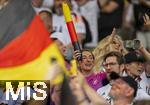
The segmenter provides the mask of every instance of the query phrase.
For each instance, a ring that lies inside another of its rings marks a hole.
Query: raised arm
[[[109,105],[105,100],[104,98],[98,95],[96,91],[91,88],[87,83],[84,77],[80,72],[78,75],[78,78],[80,82],[80,84],[85,92],[87,96],[90,100],[92,104],[93,105]]]
[[[139,49],[138,49],[144,56],[146,60],[150,61],[150,53],[146,50],[142,44],[142,42]]]

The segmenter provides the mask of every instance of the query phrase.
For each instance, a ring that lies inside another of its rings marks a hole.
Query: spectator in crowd
[[[144,68],[145,71],[141,74],[140,78],[141,76],[142,81],[140,83],[141,88],[145,90],[144,91],[150,96],[150,61],[147,61],[145,64],[145,70]]]
[[[124,66],[124,62],[123,55],[122,54],[118,52],[113,51],[109,53],[104,56],[103,65],[108,76],[109,75],[110,75],[111,72],[115,72],[119,75],[122,75],[123,74]]]
[[[50,9],[46,8],[40,8],[39,10],[39,14],[44,23],[44,24],[49,32],[50,34],[53,30],[52,25],[52,11]]]
[[[95,46],[97,45],[98,31],[98,23],[97,25],[98,21],[98,13],[100,10],[100,8],[98,6],[99,0],[73,0],[73,10],[76,11],[77,11],[83,15],[89,24],[90,30],[92,34],[92,42],[86,45],[89,46]],[[88,37],[90,36],[85,36]]]
[[[150,40],[150,34],[149,36],[150,32],[149,29],[146,27],[144,27],[144,21],[143,17],[146,13],[149,17],[150,13],[149,11],[150,9],[150,4],[149,0],[131,0],[132,4],[133,2],[133,7],[134,13],[135,23],[136,35],[137,39],[138,39],[143,43],[144,47],[148,49],[149,51],[150,47],[150,43],[149,38]],[[148,18],[147,15],[145,18],[149,19]]]
[[[85,76],[88,83],[94,90],[96,90],[103,86],[102,81],[106,78],[106,74],[104,72],[100,72],[96,73],[92,70],[95,63],[95,58],[93,54],[93,53],[88,50],[82,50],[82,60],[80,61],[78,61],[79,68],[82,74]],[[80,52],[76,51],[75,54],[75,58],[77,58],[80,54]]]
[[[63,34],[66,44],[64,45],[68,46],[72,46],[71,43],[70,37],[68,31],[65,20],[63,14],[62,7],[62,3],[66,1],[67,0],[56,0],[54,1],[53,14],[53,25],[54,31],[63,33]],[[85,26],[82,19],[81,15],[80,15],[77,13],[72,13],[73,20],[77,34],[78,38],[80,43],[82,43],[82,42],[85,37],[85,32],[86,34],[85,30]],[[70,0],[69,0],[67,2],[70,6],[71,4]]]
[[[39,10],[39,14],[44,23],[50,34],[50,37],[55,40],[55,42],[57,45],[60,51],[66,62],[66,66],[68,69],[72,68],[70,67],[71,65],[69,64],[73,62],[70,62],[72,59],[73,58],[72,49],[65,46],[66,42],[65,37],[63,37],[63,33],[59,32],[57,32],[53,31],[52,20],[52,13],[50,9],[46,8],[42,7],[44,8],[40,8]],[[71,64],[74,65],[74,64],[75,63]]]
[[[95,62],[96,62],[94,66],[94,70],[99,70],[97,71],[101,70],[103,59],[105,54],[106,54],[112,51],[117,51],[123,54],[123,55],[127,53],[127,50],[124,48],[122,39],[117,35],[116,34],[116,30],[114,29],[111,35],[108,36],[101,41],[99,43],[95,49],[94,49],[93,53],[95,57]]]
[[[112,83],[112,87],[109,94],[110,94],[110,95],[113,99],[114,105],[128,105],[132,104],[135,97],[137,93],[137,89],[138,87],[137,83],[133,78],[129,76],[124,76],[126,77],[122,77],[113,81]]]
[[[140,75],[143,71],[143,60],[139,54],[135,52],[131,52],[127,54],[126,54],[124,58],[125,58],[126,65],[125,66],[128,74],[134,77],[135,78],[139,77]]]
[[[66,46],[64,45],[66,44],[62,33],[58,32],[53,32],[50,36],[55,42],[57,46],[60,51],[60,52],[62,55],[65,61],[65,65],[67,69],[70,73],[71,75],[72,73],[74,70],[74,69],[77,70],[77,66],[76,62],[73,58],[73,53],[72,55],[73,52],[71,48],[69,48]]]
[[[111,32],[114,27],[118,29],[119,28],[121,28],[122,23],[123,19],[122,21],[123,17],[124,7],[125,3],[124,5],[124,0],[99,0],[100,2],[100,8],[101,10],[99,14],[100,15],[99,18],[98,26],[99,24],[98,30],[99,30],[98,34],[99,32],[99,38],[97,39],[101,40],[106,37],[106,36],[111,34]]]
[[[124,10],[123,21],[121,30],[119,30],[118,34],[121,35],[121,36],[123,40],[130,40],[135,39],[136,35],[135,36],[136,32],[135,34],[134,23],[134,17],[133,10],[133,6],[131,2],[131,0],[124,0],[125,2],[125,6]]]
[[[60,41],[62,40],[55,38],[57,37],[52,35],[51,37],[55,42],[58,47],[59,50],[63,57],[65,58],[66,54],[67,54],[66,51],[66,47],[63,43],[63,42]]]
[[[112,88],[110,92],[111,97],[114,97],[112,98],[114,102],[114,104],[113,105],[127,105],[132,104],[133,100],[136,95],[137,91],[137,82],[131,77],[130,76],[122,77],[116,76],[118,77],[114,80],[113,80],[112,84]],[[90,105],[88,104],[97,105],[110,105],[112,104],[107,103],[104,98],[98,95],[86,82],[86,81],[83,76],[81,76],[77,75],[76,79],[78,80],[74,86],[75,88],[75,85],[78,90],[74,92],[76,97],[78,97],[78,98],[76,98],[81,100],[82,104],[80,103],[79,105],[81,104],[82,105]],[[84,96],[83,90],[85,93],[85,94]],[[86,94],[87,98],[85,97]],[[79,95],[81,97],[79,98]]]
[[[150,99],[150,97],[147,92],[146,90],[148,89],[146,87],[148,86],[149,88],[149,84],[146,82],[149,81],[149,78],[147,78],[146,73],[145,69],[144,71],[143,62],[144,62],[140,55],[136,52],[131,52],[129,53],[124,56],[125,60],[125,69],[128,75],[132,76],[138,83],[138,87],[137,98],[136,96],[135,100]]]
[[[38,13],[40,8],[42,7],[43,1],[44,0],[32,0],[32,4],[34,9],[36,13]]]
[[[66,62],[66,65],[69,70],[70,68],[70,63],[73,63],[72,65],[74,65],[74,63],[73,62],[69,62],[73,59],[72,49],[67,47],[66,45],[65,47],[66,42],[65,37],[64,38],[63,33],[59,32],[53,31],[53,27],[52,23],[53,25],[52,18],[52,13],[50,9],[42,7],[42,8],[39,9],[39,14],[44,23],[46,27],[50,33],[50,38],[51,36],[52,40],[53,38],[58,47],[60,51]]]
[[[118,75],[122,75],[123,74],[124,66],[124,62],[123,55],[121,53],[117,52],[111,52],[107,54],[104,56],[104,65],[103,65],[105,70],[107,74],[108,81],[111,81],[111,78],[109,77],[112,72],[114,72],[118,74]],[[102,87],[97,90],[97,93],[105,98],[107,102],[112,104],[113,103],[111,97],[110,98],[109,93],[112,87],[111,84],[107,84],[107,85]]]
[[[67,48],[69,47],[65,46],[66,44],[66,40],[63,34],[63,33],[55,31],[53,31],[53,26],[52,17],[52,13],[50,9],[49,8],[45,8],[43,7],[39,9],[39,14],[44,23],[50,34],[50,36],[53,40],[53,37],[55,41],[58,46],[58,47],[60,50],[60,51],[64,57],[68,62],[73,59],[73,55],[72,52],[73,52],[71,48]],[[62,53],[64,52],[68,54],[66,54]]]

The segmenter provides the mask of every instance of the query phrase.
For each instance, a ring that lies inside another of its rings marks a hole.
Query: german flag
[[[8,4],[2,9],[0,11],[0,80],[44,80],[46,75],[47,75],[48,71],[51,66],[51,59],[55,58],[61,66],[62,64],[63,66],[64,62],[55,44],[50,40],[48,31],[46,29],[42,21],[38,15],[37,15],[33,9],[31,2],[31,0],[9,0]]]

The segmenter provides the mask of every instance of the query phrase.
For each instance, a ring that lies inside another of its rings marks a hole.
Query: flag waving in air
[[[46,29],[42,21],[38,15],[34,12],[31,2],[31,0],[9,0],[8,4],[3,8],[0,11],[0,76],[0,80],[41,80],[45,79],[45,75],[46,76],[51,64],[51,59],[55,58],[62,66],[63,64],[63,60],[60,55],[58,50],[54,43],[50,40],[48,31]]]

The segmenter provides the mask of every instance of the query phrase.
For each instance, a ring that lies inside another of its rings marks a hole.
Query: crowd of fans
[[[69,85],[70,90],[74,98],[75,103],[67,103],[64,105],[149,105],[150,103],[150,38],[150,0],[32,0],[32,6],[36,12],[41,18],[49,32],[50,38],[54,40],[64,59],[66,68],[71,74],[67,77]],[[72,16],[74,24],[79,41],[82,51],[74,51],[72,46],[67,27],[65,21],[62,9],[62,2],[67,2],[72,12]],[[55,84],[51,83],[50,96],[48,100],[50,101],[50,105],[60,105],[63,101],[62,94],[63,88],[63,83]],[[61,68],[57,65],[50,76],[52,82],[58,75],[63,74]],[[5,4],[3,2],[9,0],[1,0],[0,4]],[[80,60],[76,59],[79,57],[83,58]],[[70,93],[67,90],[65,93],[66,94]],[[1,9],[3,5],[0,5]],[[8,104],[7,102],[4,104]]]

